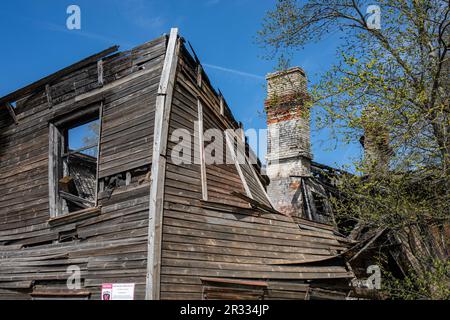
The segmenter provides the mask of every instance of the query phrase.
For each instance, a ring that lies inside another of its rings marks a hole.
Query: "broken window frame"
[[[100,150],[100,141],[102,126],[103,100],[84,108],[80,111],[65,115],[56,120],[49,122],[49,202],[50,219],[85,211],[87,209],[98,207],[98,185]],[[97,147],[94,189],[94,200],[92,201],[61,191],[59,185],[60,180],[63,176],[64,157],[68,157],[72,154],[94,148]],[[68,147],[68,130],[97,120],[99,121],[99,137],[97,143],[75,150],[66,150]],[[80,204],[87,206],[71,212],[63,212],[63,200],[76,201]]]
[[[315,183],[309,178],[303,178],[301,183],[304,215],[303,218],[316,222],[321,223],[332,225],[335,224],[334,218],[328,201],[328,197],[326,193],[322,193],[311,185],[311,183]],[[322,210],[319,209],[317,205],[319,203],[321,204]],[[309,184],[309,186],[306,185]]]

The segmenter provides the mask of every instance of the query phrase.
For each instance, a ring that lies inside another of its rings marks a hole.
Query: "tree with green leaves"
[[[287,67],[286,53],[303,48],[308,43],[320,41],[326,34],[339,33],[342,40],[338,52],[339,59],[314,87],[311,94],[310,106],[319,110],[317,120],[317,128],[332,128],[336,138],[346,142],[362,139],[365,150],[365,157],[354,162],[357,175],[343,176],[339,187],[343,197],[333,199],[337,216],[351,219],[368,228],[388,228],[392,236],[400,241],[412,235],[421,245],[404,244],[412,260],[410,273],[404,279],[435,279],[425,275],[442,265],[446,267],[442,281],[446,290],[433,290],[438,284],[428,281],[429,298],[449,298],[448,238],[443,230],[450,224],[450,161],[449,48],[450,39],[449,2],[441,0],[380,0],[375,3],[361,0],[278,0],[275,9],[268,12],[258,37],[261,45],[267,49],[271,58],[278,56],[281,68]]]

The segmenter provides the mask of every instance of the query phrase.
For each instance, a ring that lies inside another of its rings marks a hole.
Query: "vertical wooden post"
[[[207,184],[206,167],[205,159],[204,144],[204,138],[203,115],[203,107],[201,102],[200,99],[197,99],[198,109],[198,126],[199,124],[198,130],[199,136],[198,134],[199,140],[200,157],[201,165],[201,171],[202,193],[202,199],[206,201],[208,200]]]
[[[220,115],[222,115],[223,117],[224,113],[224,100],[223,95],[220,95]]]
[[[147,265],[146,284],[146,299],[159,299],[160,295],[161,249],[162,235],[162,226],[164,199],[164,191],[167,145],[169,124],[174,86],[178,61],[179,41],[177,28],[172,28],[168,43],[156,101],[154,135],[151,174],[150,196],[149,209],[148,236]]]
[[[101,86],[103,86],[104,82],[104,72],[103,65],[103,61],[102,59],[97,62],[98,81],[98,84]]]
[[[51,88],[49,84],[48,83],[45,87],[46,95],[47,96],[48,108],[52,108],[53,104],[51,92]]]
[[[59,148],[60,144],[59,133],[57,128],[54,124],[50,123],[49,126],[49,158],[48,162],[49,196],[49,209],[51,218],[58,216],[59,198],[59,193],[57,181],[58,181],[58,168]]]
[[[233,131],[234,130],[230,129],[225,131],[226,139],[226,143],[229,151],[235,164],[235,166],[237,170],[242,182],[247,195],[249,198],[253,199],[251,192],[241,168],[239,162],[238,164],[238,159],[235,152],[234,147],[234,136]]]
[[[203,70],[201,64],[198,64],[197,69],[197,84],[201,89],[202,85],[202,74]]]
[[[98,206],[98,202],[99,184],[99,176],[100,154],[101,144],[102,124],[104,102],[102,101],[100,105],[99,112],[99,131],[98,135],[97,154],[96,175],[96,179],[95,200],[95,206]]]

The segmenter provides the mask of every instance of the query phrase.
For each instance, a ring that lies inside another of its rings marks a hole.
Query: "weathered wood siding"
[[[15,125],[5,108],[0,108],[0,298],[30,298],[32,292],[66,288],[67,266],[80,267],[83,289],[91,291],[93,299],[99,299],[101,283],[136,282],[136,300],[146,297],[146,277],[151,268],[160,268],[161,284],[150,282],[160,295],[149,294],[163,299],[257,297],[262,290],[265,298],[307,298],[310,292],[305,280],[319,281],[344,279],[352,276],[343,263],[332,259],[346,248],[346,242],[323,225],[307,222],[300,225],[290,218],[273,212],[254,165],[229,163],[201,165],[200,140],[195,134],[197,122],[202,117],[204,130],[216,128],[221,131],[240,128],[225,101],[216,93],[205,74],[182,44],[179,52],[175,85],[167,98],[170,111],[168,129],[167,149],[152,160],[152,149],[160,139],[154,141],[155,121],[166,106],[158,104],[158,112],[155,116],[156,101],[166,100],[157,97],[166,53],[168,38],[164,36],[127,52],[118,53],[82,66],[19,98],[15,109],[19,123]],[[102,105],[99,166],[101,191],[99,197],[100,210],[88,210],[81,215],[70,215],[49,222],[49,122],[90,107],[94,104]],[[148,229],[155,237],[161,225],[149,226],[149,217],[156,217],[157,212],[151,212],[149,203],[158,202],[161,197],[150,200],[150,171],[158,158],[164,170],[156,178],[164,183],[163,201],[162,242],[148,243]],[[224,292],[212,282],[206,296],[202,296],[205,278],[265,280],[264,290],[243,288],[246,294],[234,289]],[[171,138],[178,129],[186,129],[191,140],[182,142],[191,151],[189,164],[178,162],[186,155],[175,153],[180,141]],[[224,135],[220,152],[226,161],[227,144]],[[147,260],[147,253],[151,247],[158,251]]]
[[[136,282],[136,299],[143,299],[145,295],[148,207],[150,187],[149,176],[153,139],[155,101],[168,38],[164,36],[129,51],[114,54],[103,59],[103,81],[99,81],[98,64],[94,63],[68,74],[36,92],[18,100],[16,109],[19,125],[12,123],[2,108],[0,112],[0,298],[29,298],[33,289],[47,290],[66,287],[66,269],[70,264],[81,267],[83,287],[90,290],[93,298],[99,299],[101,283],[118,282]],[[100,193],[101,212],[49,227],[49,198],[48,161],[49,147],[48,126],[53,119],[87,107],[93,102],[103,102],[103,112],[99,166],[100,179],[131,172],[131,184],[124,186],[116,186],[107,192]],[[49,91],[51,99],[46,95]]]
[[[328,229],[321,230],[321,225],[316,225],[316,230],[303,230],[289,217],[278,214],[263,212],[251,208],[248,203],[230,193],[235,192],[244,193],[243,182],[234,164],[206,165],[208,201],[202,201],[201,166],[196,164],[173,164],[174,158],[168,157],[165,184],[160,298],[165,299],[202,299],[203,284],[201,278],[208,277],[243,279],[286,280],[300,283],[284,290],[280,287],[283,283],[274,284],[266,297],[304,299],[306,295],[305,285],[300,284],[303,280],[343,279],[352,275],[341,262],[331,264],[283,265],[283,261],[325,260],[344,250],[346,246]],[[220,114],[220,98],[211,87],[204,73],[200,86],[197,73],[198,67],[185,48],[181,49],[169,127],[171,133],[178,128],[184,128],[193,134],[198,116],[198,98],[202,102],[204,129],[237,129],[238,125],[227,108],[223,115]],[[271,206],[248,163],[241,165],[247,182],[255,200],[265,205]],[[192,151],[198,142],[192,134]],[[173,150],[175,143],[169,141],[169,150]],[[232,294],[224,297],[238,298],[240,294]],[[199,154],[191,154],[192,160],[198,159]],[[219,297],[209,292],[209,297]]]

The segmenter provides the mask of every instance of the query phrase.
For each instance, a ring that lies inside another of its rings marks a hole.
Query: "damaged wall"
[[[245,156],[245,163],[219,164],[204,164],[200,153],[191,154],[198,164],[177,163],[172,155],[176,143],[168,137],[177,129],[183,128],[194,134],[197,125],[203,121],[203,128],[234,129],[240,128],[223,97],[214,90],[195,55],[190,54],[177,30],[172,28],[170,37],[164,36],[127,52],[91,58],[62,74],[38,81],[31,92],[28,87],[20,90],[16,110],[18,125],[1,108],[0,159],[0,185],[3,192],[0,196],[0,298],[81,297],[99,299],[102,283],[136,283],[135,299],[190,299],[259,297],[296,299],[345,297],[352,273],[339,255],[348,248],[348,241],[334,232],[331,226],[291,217],[274,210],[268,198],[258,165],[252,165]],[[52,158],[60,155],[61,141],[54,143],[58,124],[61,119],[74,119],[100,107],[100,131],[98,173],[98,206],[62,215],[54,205],[59,194],[58,165]],[[68,266],[77,266],[81,272],[81,290],[67,290]],[[221,285],[227,281],[247,288],[248,296],[233,289],[223,289]],[[207,145],[193,136],[190,147],[200,151]],[[246,150],[244,141],[234,132],[240,150]],[[253,281],[260,281],[256,294],[249,289],[255,286]],[[224,151],[232,147],[224,143]]]
[[[149,173],[151,160],[155,100],[166,49],[167,36],[164,36],[128,51],[99,57],[89,58],[32,86],[33,92],[22,89],[15,108],[18,124],[7,120],[2,113],[0,138],[0,297],[16,299],[51,295],[61,289],[66,290],[67,269],[70,265],[80,267],[82,287],[93,299],[99,299],[101,284],[116,281],[136,283],[136,299],[143,299],[145,295],[148,208],[150,185],[146,177]],[[99,168],[101,187],[98,196],[99,206],[72,214],[50,217],[50,197],[55,194],[49,187],[49,146],[49,124],[72,117],[82,117],[86,109],[103,105]],[[124,182],[111,184],[112,179]]]
[[[307,80],[304,71],[296,67],[285,71],[267,75],[268,87],[266,106],[268,130],[267,173],[270,180],[268,192],[276,209],[294,216],[300,216],[303,206],[301,194],[301,177],[310,175],[311,156],[310,145],[310,126],[309,111],[304,104],[307,97]]]

